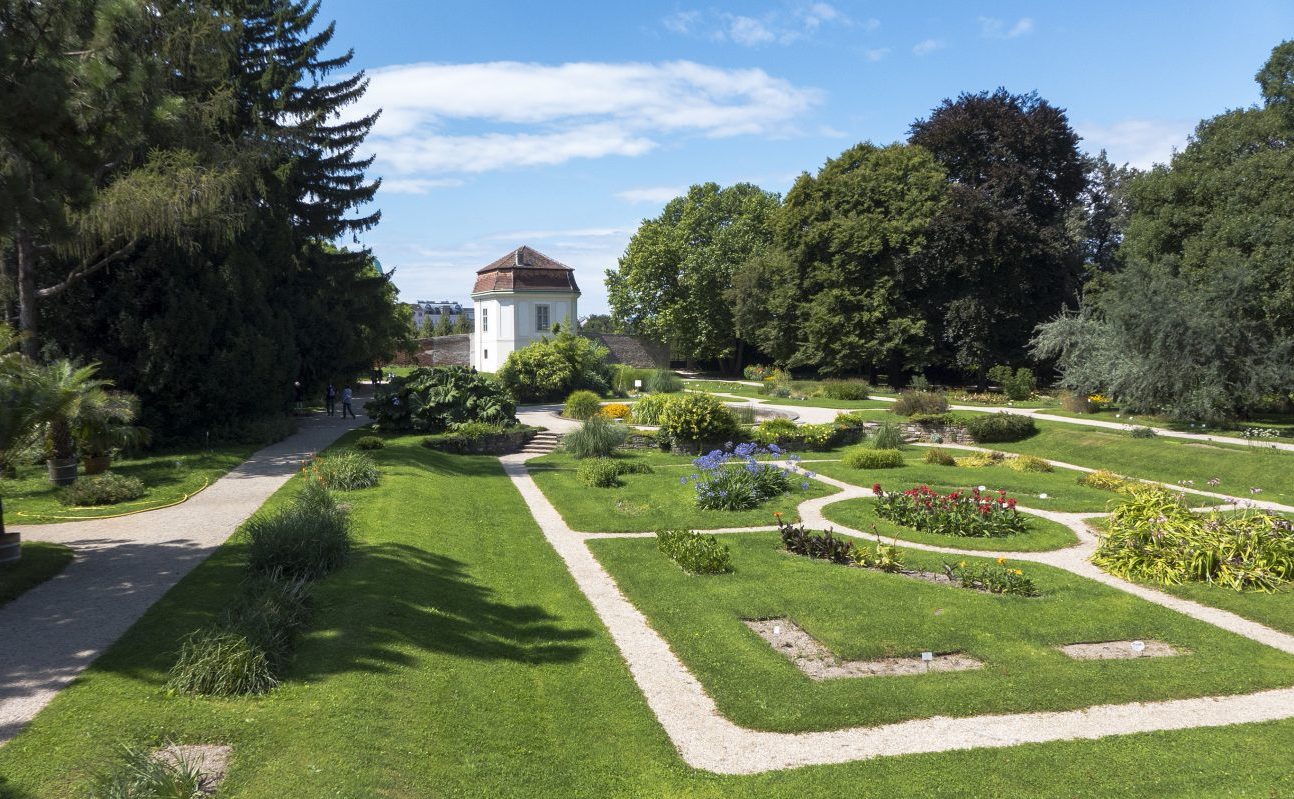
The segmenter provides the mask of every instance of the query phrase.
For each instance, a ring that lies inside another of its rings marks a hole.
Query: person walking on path
[[[334,385],[330,382],[327,386],[325,395],[326,405],[326,411],[328,416],[335,415],[337,391]]]
[[[353,410],[352,404],[353,394],[352,389],[348,386],[342,390],[342,418],[345,419],[348,412],[351,418],[357,418]]]

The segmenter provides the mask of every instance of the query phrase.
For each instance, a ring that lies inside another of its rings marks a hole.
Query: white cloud
[[[812,2],[787,10],[766,12],[757,17],[720,11],[713,9],[679,11],[664,17],[662,25],[673,33],[730,42],[747,47],[756,47],[773,43],[787,45],[806,39],[829,25],[848,27],[855,25],[854,21],[835,6],[825,2]],[[880,22],[871,17],[861,24],[869,32],[879,27]]]
[[[1088,123],[1076,126],[1076,130],[1083,139],[1083,148],[1092,155],[1104,148],[1111,161],[1117,163],[1127,163],[1139,169],[1148,169],[1157,163],[1169,163],[1174,151],[1184,148],[1195,125],[1194,121],[1180,120],[1129,119],[1105,125]]]
[[[922,41],[912,47],[912,52],[918,56],[923,56],[940,49],[944,48],[946,45],[943,40],[931,38]]]
[[[882,60],[891,52],[890,48],[876,48],[874,49],[869,49],[864,51],[864,57],[871,62],[878,62]]]
[[[381,188],[384,193],[427,194],[430,190],[438,188],[450,188],[464,185],[465,181],[454,178],[443,178],[439,179],[384,179]]]
[[[877,30],[881,27],[881,21],[876,18],[869,18],[861,23],[861,24],[865,31],[869,32],[873,32]]]
[[[981,35],[986,38],[1001,39],[1013,39],[1031,33],[1034,28],[1034,21],[1028,17],[1022,17],[1009,27],[1004,20],[986,17],[980,17],[979,22],[981,29]]]
[[[627,202],[635,204],[643,203],[662,204],[686,193],[688,186],[655,186],[627,189],[616,193],[615,196]]]
[[[663,25],[669,30],[675,33],[684,34],[690,33],[692,28],[700,14],[698,11],[680,11],[666,17],[663,21]]]
[[[732,41],[743,46],[752,47],[773,41],[776,37],[762,22],[751,17],[739,16],[734,16],[729,19],[726,34]]]
[[[684,61],[657,63],[573,63],[554,65],[513,62],[462,64],[414,64],[376,69],[357,113],[384,109],[367,143],[377,152],[379,173],[387,171],[399,190],[418,192],[434,186],[423,182],[457,174],[614,156],[636,157],[656,148],[665,134],[709,136],[785,134],[787,124],[821,101],[821,93],[769,75],[761,69],[725,69]]]

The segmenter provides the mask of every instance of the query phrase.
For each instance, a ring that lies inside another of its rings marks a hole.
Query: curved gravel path
[[[877,726],[808,733],[773,733],[742,728],[723,716],[712,698],[591,554],[585,542],[592,538],[649,536],[653,534],[588,534],[572,530],[530,476],[524,462],[531,456],[520,454],[501,457],[502,464],[549,541],[610,632],[646,700],[684,760],[694,768],[728,774],[750,774],[810,765],[834,764],[885,756],[992,747],[1268,721],[1294,717],[1294,687],[1237,695],[1095,706],[1073,711],[930,718]],[[1115,578],[1087,562],[1097,542],[1085,521],[1103,514],[1073,514],[1020,508],[1070,526],[1081,539],[1078,545],[1049,552],[976,552],[905,542],[904,546],[945,553],[992,557],[999,554],[1062,568],[1294,655],[1294,637],[1233,614]],[[799,506],[800,516],[810,527],[827,525],[820,510],[828,504],[871,494],[870,490],[817,475],[818,479],[842,489],[838,494],[807,500]],[[870,539],[867,534],[833,525],[841,533]],[[722,532],[737,534],[763,528],[736,528]]]
[[[116,518],[13,528],[27,540],[56,542],[73,547],[76,557],[58,576],[28,591],[0,609],[0,746],[9,741],[51,700],[195,566],[203,561],[300,468],[305,459],[367,420],[345,420],[320,414],[304,419],[297,434],[261,450],[200,493],[179,505]]]

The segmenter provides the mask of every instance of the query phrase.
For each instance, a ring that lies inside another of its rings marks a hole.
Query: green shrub
[[[891,409],[896,414],[902,416],[910,416],[914,414],[941,414],[950,410],[946,396],[942,392],[919,391],[902,391]]]
[[[944,570],[949,578],[963,587],[994,593],[1030,597],[1039,595],[1032,580],[1020,569],[1007,565],[1005,558],[999,558],[997,562],[990,563],[961,561],[957,564],[945,563]]]
[[[908,388],[914,391],[921,392],[929,392],[931,389],[931,383],[923,374],[918,374],[913,376],[909,383]]]
[[[349,556],[352,544],[351,521],[320,482],[308,481],[294,502],[282,509],[257,513],[243,525],[243,530],[248,540],[248,565],[252,572],[267,575],[278,574],[288,579],[318,579],[344,564]]]
[[[586,420],[597,414],[601,408],[601,400],[598,394],[587,390],[577,390],[569,395],[566,399],[563,414],[571,419]]]
[[[1052,465],[1044,459],[1030,455],[1019,455],[1014,458],[1008,460],[1004,463],[1010,469],[1020,472],[1031,472],[1048,473],[1054,471]]]
[[[354,443],[354,447],[359,450],[366,451],[371,451],[383,449],[385,447],[385,443],[383,439],[377,436],[370,435],[361,437]]]
[[[1237,513],[1193,513],[1179,497],[1160,487],[1138,486],[1130,489],[1130,498],[1114,509],[1091,562],[1123,578],[1170,584],[1194,581],[1215,583],[1238,590],[1275,591],[1294,581],[1294,522],[1267,512],[1248,510]]]
[[[1014,401],[1021,401],[1029,399],[1033,394],[1036,388],[1036,378],[1032,370],[1024,367],[1014,370],[1008,365],[999,365],[990,369],[987,376],[990,382],[999,385],[1008,398]]]
[[[1149,439],[1157,437],[1157,434],[1155,430],[1149,427],[1141,426],[1130,428],[1129,433],[1131,437],[1139,439]]]
[[[797,434],[797,427],[791,419],[781,418],[774,418],[763,421],[751,431],[751,438],[756,442],[766,446],[770,444],[783,444],[795,438]]]
[[[623,425],[618,425],[600,416],[596,415],[584,421],[579,429],[566,434],[563,440],[563,448],[579,459],[608,457],[627,439],[628,431]]]
[[[762,381],[768,376],[771,370],[770,367],[762,365],[749,365],[743,368],[743,375],[746,380],[753,381]]]
[[[419,368],[404,377],[397,376],[388,384],[376,386],[373,399],[364,406],[370,418],[374,419],[378,429],[395,431],[442,432],[459,423],[474,422],[507,425],[515,424],[515,401],[499,380],[493,376],[458,366]]]
[[[653,472],[651,465],[637,461],[604,457],[594,457],[581,460],[577,468],[577,478],[590,487],[614,487],[624,484],[619,478],[625,474],[640,474]]]
[[[660,417],[664,409],[675,397],[667,394],[658,394],[643,397],[634,402],[632,409],[632,418],[635,423],[645,425],[659,425]]]
[[[262,694],[271,690],[278,685],[266,651],[252,642],[245,633],[218,626],[209,626],[198,629],[185,638],[181,645],[178,661],[171,669],[167,689],[178,693],[215,696],[230,696]]]
[[[968,456],[956,458],[956,465],[960,467],[969,468],[981,468],[999,465],[1004,461],[1005,457],[1003,453],[995,451],[978,452]]]
[[[904,434],[900,426],[893,422],[886,421],[881,423],[872,433],[868,443],[873,449],[890,450],[900,450],[904,444]]]
[[[666,369],[652,370],[644,385],[647,391],[651,393],[676,393],[682,391],[684,386],[683,380],[673,371]]]
[[[659,423],[663,433],[676,440],[693,443],[723,441],[732,437],[737,427],[734,417],[719,399],[711,395],[700,393],[686,393],[672,398],[659,415]]]
[[[75,482],[59,491],[59,501],[66,505],[83,507],[110,505],[141,498],[148,492],[144,483],[138,478],[108,472],[98,475],[78,478]]]
[[[821,396],[835,400],[860,401],[868,399],[872,387],[863,381],[827,380],[821,384]]]
[[[502,434],[514,428],[514,427],[484,422],[474,421],[457,423],[451,426],[450,432],[458,438],[471,441]]]
[[[882,449],[858,448],[846,452],[842,459],[845,466],[856,469],[878,469],[903,467],[905,463],[902,452],[896,449]]]
[[[354,450],[344,450],[316,457],[311,466],[313,474],[320,480],[326,488],[334,490],[354,490],[376,486],[380,478],[380,470],[372,457],[366,453]]]
[[[873,420],[863,411],[854,411],[847,413],[841,413],[834,419],[834,423],[838,428],[850,430],[864,430]]]
[[[274,673],[278,673],[289,662],[298,631],[307,623],[312,608],[307,581],[302,578],[288,579],[277,573],[269,575],[254,575],[245,582],[241,598],[226,613],[224,628],[239,632],[265,653]]]
[[[1038,430],[1033,419],[1029,416],[1000,412],[991,414],[980,414],[970,418],[966,424],[966,430],[977,443],[1010,442],[1022,440],[1036,434]]]
[[[938,448],[932,448],[927,450],[924,456],[924,462],[928,464],[947,466],[956,466],[956,460],[954,456],[945,450]]]
[[[662,530],[657,532],[657,549],[690,574],[716,574],[731,571],[730,553],[727,547],[719,542],[713,535],[706,535],[686,530]]]
[[[85,796],[89,799],[202,799],[209,795],[205,788],[205,778],[195,762],[173,757],[156,757],[144,748],[126,747],[121,756],[113,765],[95,775]]]
[[[590,339],[563,330],[551,338],[543,338],[511,353],[498,372],[498,378],[518,402],[537,402],[554,401],[578,389],[587,389],[600,395],[608,392],[611,386],[612,370],[605,360],[609,353],[607,348]]]

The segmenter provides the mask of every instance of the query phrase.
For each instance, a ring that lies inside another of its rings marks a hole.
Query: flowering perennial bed
[[[695,482],[696,502],[699,508],[709,510],[747,510],[792,490],[793,480],[797,476],[802,478],[799,484],[801,490],[808,490],[810,486],[808,479],[814,476],[810,471],[797,475],[796,467],[799,457],[793,454],[786,455],[775,443],[763,448],[755,443],[744,443],[734,446],[730,444],[723,449],[713,451],[694,460],[699,472],[679,479],[681,483]],[[786,467],[766,461],[783,456],[792,466]]]
[[[1016,499],[1007,497],[1005,491],[982,491],[978,489],[954,491],[944,496],[924,484],[902,492],[885,492],[878,482],[873,485],[873,493],[878,498],[876,510],[881,517],[919,531],[963,537],[1004,537],[1028,532],[1027,520],[1016,510]]]

